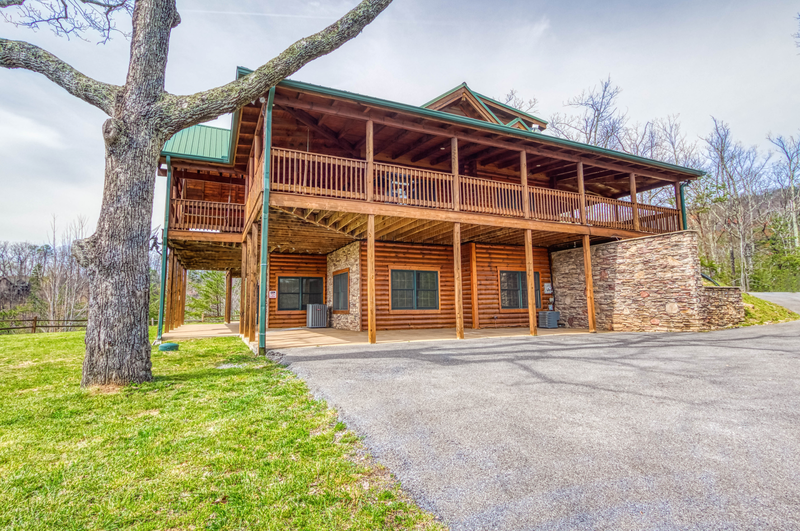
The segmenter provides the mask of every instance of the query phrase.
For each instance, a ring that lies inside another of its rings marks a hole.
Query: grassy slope
[[[800,315],[783,307],[751,295],[747,293],[742,294],[745,305],[745,319],[741,326],[746,326],[779,323],[800,319]]]
[[[262,359],[256,360],[236,337],[182,342],[179,353],[153,353],[155,382],[127,388],[85,391],[79,387],[83,333],[0,336],[0,529],[380,529],[439,528],[430,517],[410,503],[382,470],[357,457],[358,441],[337,420],[323,402],[312,400],[304,383],[283,368]],[[227,369],[215,368],[224,362],[240,366]]]

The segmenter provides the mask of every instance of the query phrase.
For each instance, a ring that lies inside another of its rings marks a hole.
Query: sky
[[[294,79],[411,104],[420,105],[465,80],[475,91],[500,99],[513,87],[524,98],[538,97],[538,116],[545,118],[564,109],[564,102],[609,76],[623,89],[619,103],[635,123],[677,113],[689,138],[701,139],[711,130],[712,116],[727,121],[740,142],[768,150],[767,134],[800,135],[800,49],[795,44],[800,4],[796,1],[578,1],[556,2],[501,0],[397,0],[359,36],[332,53],[309,64],[293,75]],[[92,233],[102,201],[104,152],[101,128],[105,114],[73,97],[42,76],[24,70],[0,70],[0,240],[45,242],[53,219],[62,229],[81,216]],[[258,67],[297,40],[323,28],[355,5],[357,1],[177,1],[182,23],[172,31],[166,90],[180,94],[192,93],[232,81],[237,66]],[[0,21],[0,37],[34,42],[88,75],[105,82],[123,84],[127,67],[129,41],[119,36],[107,44],[55,37],[47,28],[35,32]],[[165,179],[157,177],[153,227],[162,223]],[[230,117],[221,117],[213,124],[228,127]]]

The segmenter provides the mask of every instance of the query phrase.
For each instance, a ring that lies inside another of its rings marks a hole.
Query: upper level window
[[[333,282],[333,311],[345,311],[349,310],[349,270],[335,273],[332,278]]]
[[[439,309],[438,290],[438,271],[391,270],[391,310],[435,310]]]
[[[323,277],[279,277],[278,282],[278,310],[305,310],[308,304],[323,304]]]
[[[524,309],[528,308],[528,300],[527,275],[525,271],[500,271],[500,297],[502,309]],[[541,306],[541,296],[539,288],[539,273],[534,271],[535,305],[537,308]]]

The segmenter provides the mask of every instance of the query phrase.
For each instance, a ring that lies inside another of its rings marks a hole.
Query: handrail
[[[347,158],[273,147],[271,151],[271,189],[278,192],[366,201],[367,177],[367,164],[365,160]],[[581,197],[578,193],[529,185],[526,192],[523,185],[470,176],[460,176],[460,210],[464,211],[520,218],[524,216],[524,201],[527,200],[531,219],[563,223],[580,224]],[[449,173],[376,162],[373,166],[373,200],[377,202],[449,210],[453,210],[453,175]],[[587,225],[634,231],[633,204],[628,201],[587,194],[586,205]],[[660,233],[680,230],[677,209],[638,204],[639,232]],[[251,211],[251,203],[261,190],[260,179],[254,179],[248,197],[247,213]],[[256,160],[257,175],[263,166],[262,156]]]
[[[172,203],[175,214],[175,219],[171,229],[223,232],[242,232],[244,228],[244,219],[245,205],[238,203],[228,203],[178,199],[173,199]]]

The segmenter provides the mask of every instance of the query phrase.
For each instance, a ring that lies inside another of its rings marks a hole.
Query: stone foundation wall
[[[704,329],[715,329],[728,327],[732,324],[741,322],[745,319],[744,306],[740,289],[735,287],[716,287],[704,286],[701,291],[700,299],[702,308],[704,312],[703,317]]]
[[[327,257],[327,297],[330,319],[329,323],[332,328],[356,331],[360,331],[361,315],[361,297],[360,242],[354,242],[331,253]],[[349,313],[334,313],[332,309],[333,299],[333,273],[349,267]]]
[[[634,331],[694,331],[720,328],[737,324],[742,320],[736,306],[741,307],[741,294],[737,288],[727,288],[724,295],[707,295],[700,273],[697,234],[691,230],[633,239],[592,246],[591,251],[597,330]],[[561,312],[562,325],[573,328],[588,328],[588,320],[582,247],[552,253],[552,267],[555,309]]]

